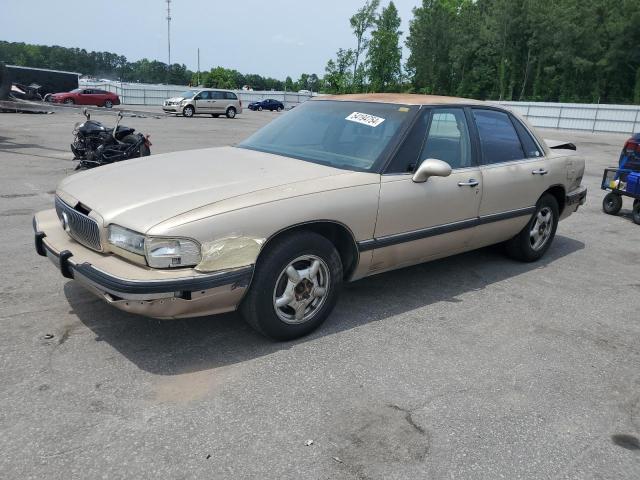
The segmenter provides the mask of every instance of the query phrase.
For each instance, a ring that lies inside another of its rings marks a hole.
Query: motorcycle
[[[140,133],[134,133],[135,129],[128,127],[119,124],[123,116],[119,111],[114,128],[107,128],[101,123],[90,118],[90,114],[85,107],[83,111],[87,121],[75,125],[73,132],[74,138],[71,148],[74,155],[74,160],[79,160],[76,170],[84,168],[86,169],[134,158],[149,156],[151,143],[148,136]]]

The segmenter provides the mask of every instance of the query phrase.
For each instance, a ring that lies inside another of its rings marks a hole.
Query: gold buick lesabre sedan
[[[250,325],[269,337],[284,340],[307,334],[326,320],[337,301],[340,283],[502,242],[508,255],[525,262],[540,259],[552,243],[559,220],[567,217],[586,201],[586,188],[581,185],[585,162],[570,144],[543,141],[526,122],[507,110],[482,102],[448,97],[392,94],[368,94],[316,98],[281,116],[238,145],[150,156],[94,169],[65,178],[56,190],[55,209],[39,212],[34,219],[36,251],[50,258],[66,278],[72,278],[113,306],[129,312],[165,319],[215,314],[239,309]]]

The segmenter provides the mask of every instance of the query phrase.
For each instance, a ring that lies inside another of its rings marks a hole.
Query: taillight
[[[239,106],[242,107],[242,102],[243,101],[239,100]]]
[[[623,150],[628,154],[634,153],[634,151],[636,152],[640,152],[640,142],[637,142],[634,138],[630,138],[625,144]]]

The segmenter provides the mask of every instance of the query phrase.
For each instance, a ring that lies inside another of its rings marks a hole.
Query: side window
[[[483,161],[486,164],[491,164],[511,161],[525,158],[523,149],[513,124],[506,113],[492,110],[473,109],[473,114],[478,130],[481,146]]]
[[[209,97],[209,92],[203,91],[205,92],[201,92],[194,97],[195,100],[201,100],[208,99]]]
[[[86,89],[81,93],[86,94],[93,94],[93,90],[87,89]]]
[[[448,163],[453,169],[471,167],[472,163],[470,136],[465,116],[463,109],[457,108],[449,109],[434,109],[433,112],[426,141],[419,156],[419,161],[429,158],[439,159]]]
[[[225,92],[218,91],[209,92],[211,93],[211,98],[216,100],[225,99]]]
[[[516,118],[512,116],[512,120],[515,127],[520,138],[525,154],[526,158],[532,158],[541,157],[543,154],[537,144],[534,140],[531,135],[521,122]]]
[[[418,163],[418,156],[423,144],[430,115],[430,110],[422,110],[419,115],[407,136],[399,148],[393,159],[384,173],[391,174],[399,174],[410,173],[414,171]]]

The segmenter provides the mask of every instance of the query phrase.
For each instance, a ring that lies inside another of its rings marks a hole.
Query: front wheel
[[[258,111],[262,111],[263,109],[263,107],[262,106],[258,106],[257,109]]]
[[[231,119],[235,118],[236,114],[236,112],[235,108],[231,107],[229,107],[226,111],[226,117],[230,119]]]
[[[621,195],[615,193],[609,192],[604,198],[602,207],[604,212],[611,215],[617,215],[622,208],[623,202]]]
[[[277,112],[280,112],[284,109],[280,106],[277,107]]]
[[[69,98],[65,99],[63,103],[69,105],[71,105],[75,103],[73,99],[72,98]]]
[[[240,307],[242,315],[251,326],[263,334],[275,340],[290,340],[306,335],[322,324],[332,311],[337,301],[339,288],[342,282],[342,265],[340,257],[333,244],[324,237],[315,233],[302,231],[285,235],[267,248],[258,260],[250,288]]]
[[[193,116],[195,112],[194,107],[190,105],[188,105],[184,107],[183,112],[184,117],[190,118],[193,117]]]
[[[525,227],[514,237],[506,242],[506,251],[509,256],[520,261],[529,262],[535,261],[541,258],[548,249],[552,242],[556,232],[559,216],[559,210],[557,200],[551,194],[543,194],[537,203],[535,212]]]

